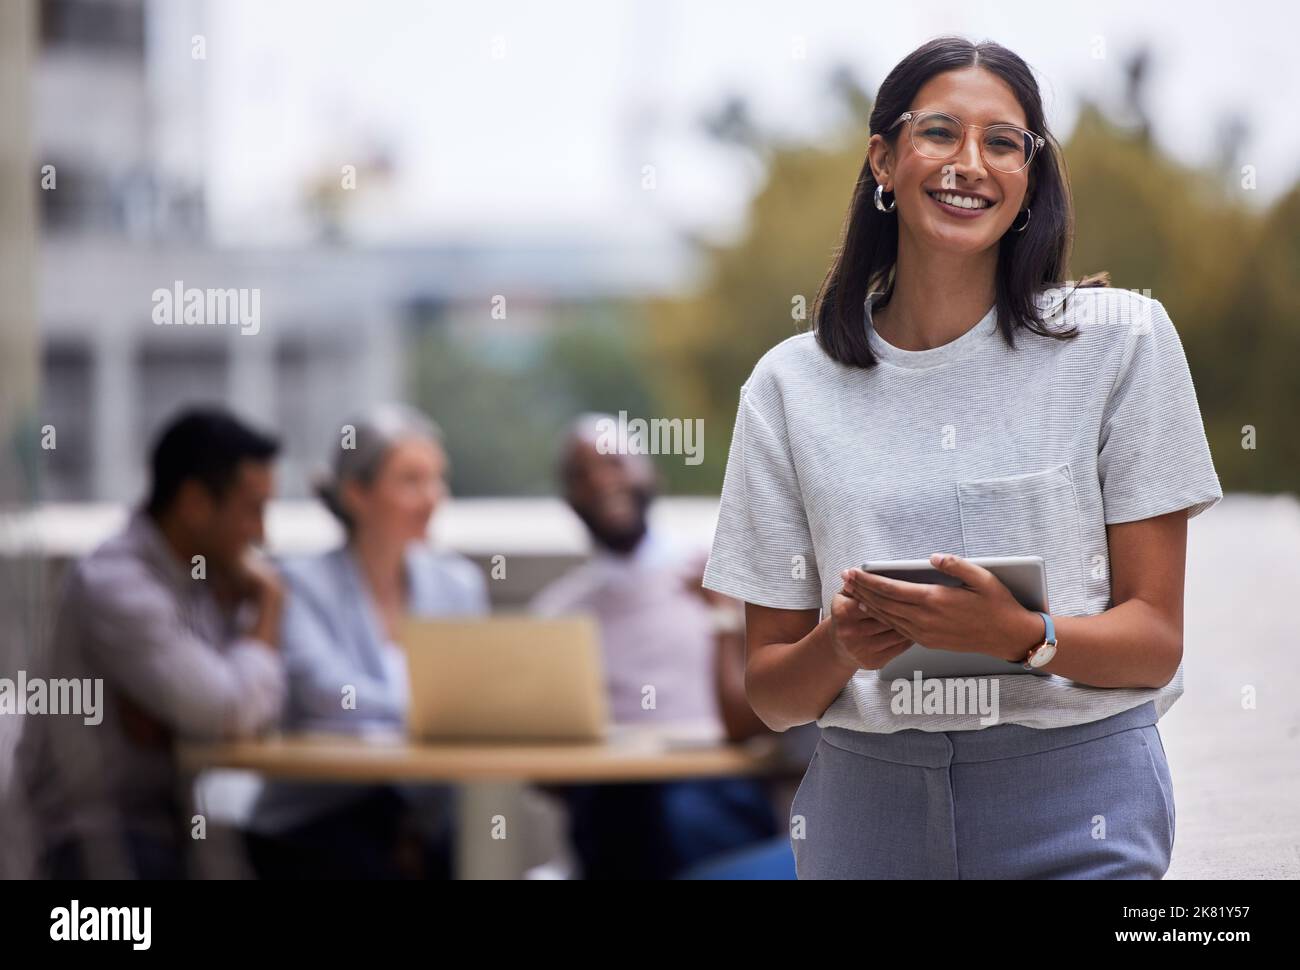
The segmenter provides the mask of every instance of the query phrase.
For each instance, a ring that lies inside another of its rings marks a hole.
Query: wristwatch
[[[1031,648],[1020,664],[1027,670],[1032,670],[1040,668],[1050,662],[1057,653],[1057,642],[1052,619],[1046,612],[1036,611],[1043,619],[1045,626],[1045,636],[1043,642]]]

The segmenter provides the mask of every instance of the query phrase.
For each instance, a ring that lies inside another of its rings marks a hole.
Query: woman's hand
[[[912,639],[900,633],[888,624],[860,609],[858,600],[842,591],[833,597],[831,613],[832,642],[835,653],[840,660],[858,668],[871,670],[880,669],[910,646]]]
[[[960,587],[908,582],[870,574],[856,568],[844,571],[845,589],[863,616],[875,618],[912,640],[934,649],[981,653],[1007,660],[1019,660],[1042,639],[1043,623],[1039,615],[1022,607],[1003,583],[989,571],[956,555],[935,553],[929,560],[938,570],[963,581]]]

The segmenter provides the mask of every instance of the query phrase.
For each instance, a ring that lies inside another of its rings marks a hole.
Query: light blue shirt
[[[282,624],[281,645],[288,674],[288,694],[282,726],[287,731],[322,731],[363,734],[378,729],[399,732],[403,730],[408,696],[403,665],[396,660],[369,590],[349,548],[341,547],[325,554],[282,562],[281,566],[288,590]],[[415,544],[406,553],[409,614],[419,616],[485,615],[489,610],[486,581],[472,561],[453,553],[437,551]],[[266,785],[254,808],[250,828],[260,832],[277,832],[359,798],[367,790],[361,786],[277,782]],[[420,802],[441,786],[413,786],[402,791]],[[440,806],[446,798],[440,793],[434,799]]]

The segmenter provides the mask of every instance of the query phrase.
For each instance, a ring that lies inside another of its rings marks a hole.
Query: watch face
[[[1057,648],[1055,644],[1045,644],[1035,653],[1031,661],[1032,667],[1040,667],[1051,661],[1055,655]]]

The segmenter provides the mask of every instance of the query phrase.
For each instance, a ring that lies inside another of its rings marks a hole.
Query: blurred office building
[[[42,349],[41,423],[58,428],[58,447],[43,466],[42,497],[50,502],[127,501],[139,494],[145,450],[154,432],[183,402],[220,401],[284,437],[281,495],[306,496],[310,474],[344,415],[377,400],[410,397],[403,348],[425,328],[436,327],[517,357],[535,345],[554,317],[576,306],[633,300],[680,286],[682,260],[596,241],[530,237],[527,243],[436,239],[425,244],[354,245],[335,219],[308,241],[285,245],[230,246],[214,241],[206,198],[211,72],[194,56],[214,7],[204,0],[41,0],[33,86],[34,159],[42,174],[38,300]],[[191,291],[203,296],[204,326],[185,322]],[[510,294],[508,318],[491,313],[498,294]],[[226,324],[214,324],[213,309],[229,311]]]

